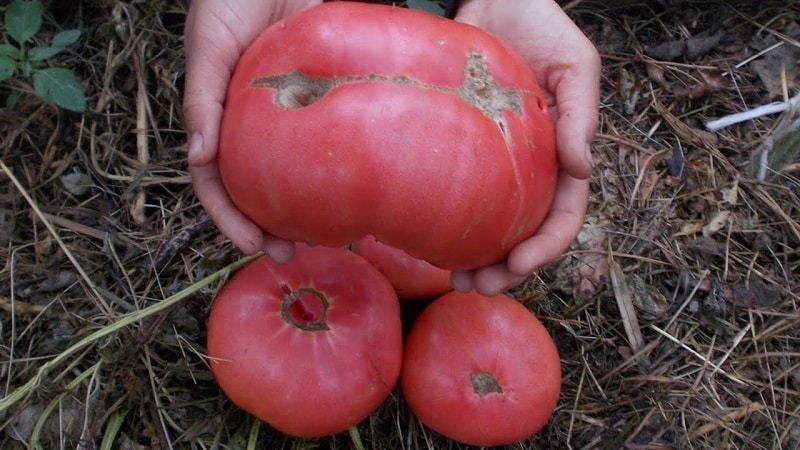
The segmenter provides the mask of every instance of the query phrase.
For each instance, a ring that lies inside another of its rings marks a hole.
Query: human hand
[[[219,130],[228,82],[241,54],[263,29],[275,22],[298,11],[321,2],[323,0],[228,0],[193,0],[188,13],[185,28],[186,78],[183,110],[188,136],[188,163],[195,194],[217,227],[238,248],[248,254],[264,251],[277,261],[284,262],[293,257],[294,247],[292,243],[267,234],[240,212],[228,195],[222,183],[217,162],[217,150]]]
[[[548,98],[547,102],[555,122],[560,171],[554,199],[548,216],[534,235],[516,246],[509,254],[506,261],[473,271],[452,273],[451,279],[454,289],[465,292],[474,289],[484,295],[494,295],[519,284],[539,267],[556,259],[566,250],[577,235],[583,223],[588,201],[592,161],[590,144],[595,134],[598,121],[599,87],[601,62],[598,52],[592,43],[553,0],[466,0],[462,4],[455,19],[484,29],[497,36],[517,50],[530,64]]]

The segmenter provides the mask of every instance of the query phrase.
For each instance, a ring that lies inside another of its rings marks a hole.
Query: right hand
[[[322,2],[322,0],[193,0],[188,12],[185,28],[186,77],[183,110],[188,138],[188,163],[195,194],[217,227],[237,247],[247,255],[263,251],[279,262],[288,261],[294,254],[294,244],[267,234],[251,221],[234,205],[222,183],[217,161],[218,136],[228,82],[241,54],[264,29],[273,23],[296,12]]]

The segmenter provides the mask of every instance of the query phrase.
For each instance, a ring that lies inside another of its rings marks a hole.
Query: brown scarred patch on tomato
[[[497,123],[504,135],[506,134],[506,127],[502,112],[507,109],[517,116],[522,116],[522,95],[537,95],[529,91],[499,86],[493,76],[485,56],[477,52],[471,52],[467,56],[463,82],[457,89],[428,84],[405,76],[391,76],[376,74],[361,76],[323,77],[309,76],[299,71],[256,78],[249,84],[253,88],[271,88],[276,90],[275,103],[286,109],[296,109],[306,107],[321,99],[333,88],[340,85],[359,82],[376,82],[380,81],[432,90],[457,95]]]
[[[329,303],[326,297],[321,293],[315,289],[309,288],[300,288],[289,293],[284,293],[283,301],[281,309],[281,316],[285,322],[298,328],[305,331],[326,331],[330,329],[327,322],[327,312],[329,307]]]
[[[503,391],[496,379],[490,372],[484,371],[479,372],[474,372],[470,374],[473,390],[480,398],[490,394],[495,393],[502,394]]]

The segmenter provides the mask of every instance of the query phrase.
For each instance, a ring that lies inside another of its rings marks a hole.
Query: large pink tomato
[[[543,93],[527,63],[503,42],[479,28],[410,9],[350,2],[331,2],[310,8],[269,26],[243,53],[229,85],[219,139],[219,163],[224,185],[238,208],[266,231],[289,240],[337,247],[371,234],[387,244],[446,269],[470,269],[501,261],[516,244],[533,234],[549,210],[556,183],[557,165],[554,130]]]
[[[238,272],[223,287],[213,303],[208,322],[208,351],[211,369],[222,390],[235,404],[286,434],[304,437],[322,436],[341,432],[363,420],[386,399],[396,384],[400,369],[402,344],[399,303],[390,283],[363,258],[343,248],[310,247],[299,245],[295,257],[287,264],[278,264],[265,256],[254,261]]]
[[[558,352],[546,329],[534,315],[519,303],[504,295],[487,298],[474,293],[451,292],[437,299],[426,308],[416,320],[407,338],[401,375],[402,392],[411,409],[424,424],[457,441],[478,446],[495,446],[511,444],[534,434],[545,425],[555,408],[561,388],[561,370]]]

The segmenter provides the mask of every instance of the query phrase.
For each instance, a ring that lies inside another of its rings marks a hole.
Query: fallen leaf
[[[0,246],[5,247],[9,244],[12,238],[16,223],[16,218],[13,210],[6,208],[0,208]]]
[[[708,31],[700,33],[689,38],[686,43],[686,56],[689,61],[697,61],[717,47],[720,42],[723,35],[722,30],[713,33]]]
[[[727,84],[725,79],[719,71],[712,71],[702,70],[698,72],[699,77],[694,84],[673,88],[673,93],[680,97],[687,97],[690,99],[698,99],[722,90],[726,88]]]
[[[40,417],[46,407],[39,403],[33,403],[26,406],[18,413],[5,429],[7,435],[13,439],[25,443],[29,441],[39,417]]]
[[[794,162],[800,152],[800,118],[796,118],[799,111],[789,111],[780,121],[767,138],[753,153],[751,161],[752,167],[752,174],[760,181],[770,180],[775,178]]]
[[[620,71],[619,90],[623,101],[623,109],[626,115],[632,115],[635,111],[637,102],[641,95],[641,87],[635,82],[633,77],[628,70],[622,68]]]
[[[636,274],[628,274],[625,280],[632,295],[633,304],[640,313],[647,318],[657,318],[665,316],[671,306],[671,302],[667,298],[657,287],[650,284]]]
[[[675,234],[675,237],[691,235],[701,233],[703,229],[703,225],[701,223],[693,222],[685,222],[681,227],[679,232]]]
[[[91,420],[91,411],[79,401],[70,396],[66,396],[59,401],[56,409],[49,414],[45,420],[39,435],[39,441],[42,448],[54,448],[44,444],[57,442],[67,436],[71,438],[77,438],[86,419]],[[17,414],[7,428],[6,432],[10,438],[27,444],[31,439],[34,428],[45,410],[44,403],[30,403]]]
[[[593,251],[582,253],[576,258],[574,269],[572,276],[573,292],[573,296],[579,304],[590,300],[600,293],[607,285],[610,279],[609,272],[609,267],[606,255],[602,248],[598,248]]]
[[[721,189],[720,192],[721,193],[723,202],[727,203],[730,205],[736,205],[738,201],[738,178],[736,178],[732,187],[727,189]]]
[[[92,178],[88,175],[77,171],[73,171],[65,174],[60,177],[60,180],[65,189],[70,193],[76,196],[82,196],[89,192],[89,191],[94,185]]]
[[[686,185],[688,177],[686,170],[686,166],[683,153],[681,147],[674,144],[671,156],[666,161],[667,171],[668,175],[672,180],[667,183],[674,187]]]
[[[625,275],[621,268],[615,261],[610,262],[610,276],[613,289],[627,338],[630,346],[634,353],[642,349],[645,344],[643,335],[640,328],[637,314],[633,304],[633,295],[630,289]],[[642,363],[649,364],[644,355]]]
[[[718,232],[726,227],[729,221],[730,217],[730,211],[724,210],[719,210],[712,218],[703,228],[702,231],[703,236],[709,236],[714,233]]]
[[[734,285],[731,289],[730,302],[741,307],[759,309],[763,309],[768,308],[778,303],[782,298],[780,290],[775,286],[754,278],[745,285]]]
[[[649,79],[655,82],[659,85],[664,87],[668,87],[668,84],[666,80],[665,75],[664,67],[660,64],[652,63],[648,62],[646,68],[647,66],[647,72]]]
[[[653,58],[660,60],[674,60],[683,55],[684,49],[684,42],[681,40],[671,40],[659,44],[655,46],[645,48],[645,54]]]
[[[780,41],[772,34],[767,35],[759,34],[751,45],[756,51],[766,51],[764,55],[752,63],[751,67],[769,93],[770,98],[780,97],[783,93],[783,87],[782,72],[785,72],[788,91],[794,91],[796,87],[795,79],[800,73],[797,66],[800,62],[800,49],[789,43]],[[800,39],[800,26],[794,21],[789,21],[788,27],[781,31],[783,35],[795,40]]]
[[[684,56],[690,61],[697,61],[718,46],[723,35],[722,31],[711,32],[705,31],[698,34],[687,39],[677,39],[664,42],[652,47],[644,48],[647,55],[660,60],[675,60]]]

